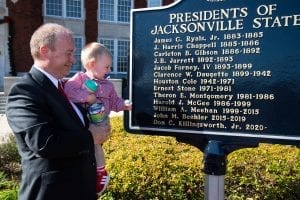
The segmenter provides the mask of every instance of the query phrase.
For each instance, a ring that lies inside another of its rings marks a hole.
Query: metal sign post
[[[194,135],[184,136],[180,135],[176,136],[176,140],[179,142],[185,143],[196,147],[201,150],[204,154],[203,163],[203,170],[205,174],[205,200],[224,200],[224,189],[225,183],[224,179],[227,169],[227,155],[236,150],[244,148],[253,148],[258,147],[258,142],[253,141],[246,144],[244,141],[234,140],[223,140],[225,141],[211,140],[207,141],[206,139],[198,135],[192,134]]]
[[[205,200],[224,200],[224,175],[210,175],[206,174],[205,177]]]
[[[204,153],[204,161],[205,183],[205,199],[208,200],[224,200],[224,179],[226,171],[226,156],[224,150],[221,145],[221,141],[209,141]]]

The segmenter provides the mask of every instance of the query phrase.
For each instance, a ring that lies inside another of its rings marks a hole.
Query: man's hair
[[[84,46],[84,47],[81,52],[81,61],[83,66],[86,67],[88,62],[92,59],[96,60],[98,56],[107,55],[111,57],[112,57],[112,55],[108,48],[104,46],[104,45],[97,42],[92,42]]]
[[[73,32],[70,30],[61,25],[53,23],[46,23],[39,27],[33,34],[31,38],[30,43],[31,54],[34,59],[39,58],[39,51],[40,47],[45,46],[46,46],[52,50],[55,50],[55,43],[57,36],[58,35],[62,35],[71,36],[73,39]]]

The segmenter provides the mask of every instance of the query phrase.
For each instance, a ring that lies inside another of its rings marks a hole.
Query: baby
[[[86,72],[79,72],[77,73],[65,83],[64,90],[70,100],[76,103],[82,103],[87,110],[90,122],[101,126],[104,123],[109,123],[109,115],[112,110],[116,112],[124,110],[131,110],[132,106],[131,103],[117,96],[114,86],[111,81],[107,80],[106,77],[111,71],[112,60],[112,56],[109,50],[103,45],[97,42],[93,42],[86,45],[81,52],[81,60]],[[97,164],[97,182],[96,193],[101,194],[106,188],[109,181],[109,175],[105,168],[105,161],[104,152],[101,144],[95,145],[95,156]]]

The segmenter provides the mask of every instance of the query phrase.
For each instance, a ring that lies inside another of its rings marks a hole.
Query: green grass
[[[137,135],[126,133],[123,128],[122,118],[118,117],[111,119],[113,128],[110,140],[104,144],[106,155],[107,168],[111,177],[110,183],[107,189],[100,199],[105,200],[129,200],[133,199],[180,200],[198,200],[204,199],[204,190],[203,153],[193,146],[177,142],[175,138],[158,136]],[[228,155],[227,172],[225,176],[225,197],[229,200],[300,200],[300,149],[293,146],[283,145],[260,144],[258,148],[241,149]],[[18,182],[14,180],[13,176],[0,165],[0,171],[4,172],[1,181],[4,186],[0,188],[0,199],[4,199],[2,195],[10,196],[6,199],[16,199],[16,194]],[[0,147],[0,156],[4,150]],[[8,153],[10,158],[15,153]]]

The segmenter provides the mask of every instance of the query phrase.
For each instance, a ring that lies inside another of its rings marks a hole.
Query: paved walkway
[[[7,122],[7,119],[5,114],[0,114],[0,144],[6,142],[9,135],[12,134],[12,131],[9,126]],[[118,116],[122,116],[123,114],[123,112],[117,112],[119,113],[113,112],[109,115],[112,117]]]

